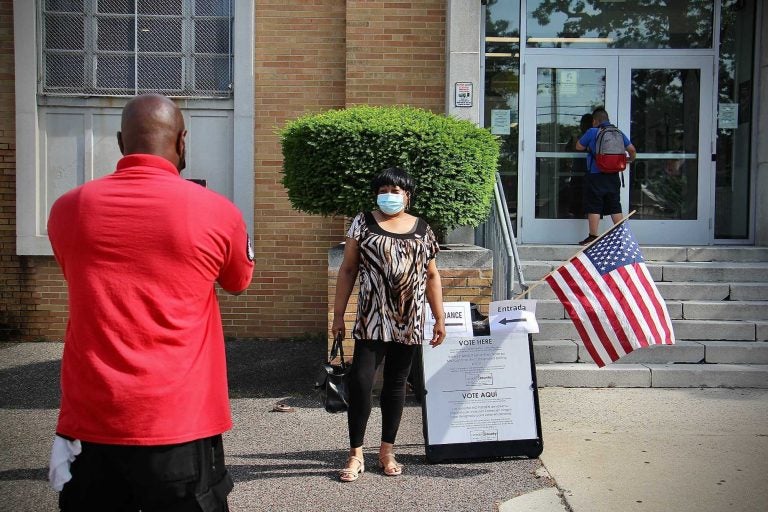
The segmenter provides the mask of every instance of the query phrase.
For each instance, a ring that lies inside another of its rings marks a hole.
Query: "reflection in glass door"
[[[524,77],[525,99],[523,103],[524,131],[522,148],[524,153],[521,174],[522,189],[520,203],[522,241],[528,243],[575,243],[583,238],[587,228],[583,202],[583,185],[586,172],[586,154],[576,150],[575,144],[584,132],[591,127],[591,112],[598,107],[605,106],[611,111],[616,112],[618,92],[617,86],[618,62],[617,57],[601,58],[581,57],[537,56],[531,63]]]
[[[536,196],[535,217],[539,219],[554,219],[583,218],[583,177],[586,172],[586,159],[584,152],[577,152],[575,146],[582,134],[591,126],[591,112],[597,107],[605,104],[606,70],[601,68],[586,69],[545,67],[537,69],[536,124],[536,149],[535,184]]]
[[[708,244],[712,239],[711,206],[713,177],[712,79],[713,59],[709,57],[620,57],[620,87],[619,118],[629,120],[629,136],[638,151],[637,160],[630,170],[626,190],[622,198],[622,205],[629,205],[628,211],[635,211],[632,228],[640,243],[671,244]]]
[[[643,154],[634,167],[630,184],[629,209],[636,210],[635,219],[696,219],[698,210],[699,110],[699,92],[701,78],[699,69],[631,69],[631,139],[636,146],[643,148]]]

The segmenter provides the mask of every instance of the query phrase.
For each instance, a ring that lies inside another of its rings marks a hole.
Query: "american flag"
[[[654,283],[645,264],[640,248],[625,222],[621,222],[592,245],[547,276],[546,280],[564,305],[588,351],[597,365],[601,367],[620,358],[635,349],[653,344],[674,344],[674,335],[670,319],[665,304]]]

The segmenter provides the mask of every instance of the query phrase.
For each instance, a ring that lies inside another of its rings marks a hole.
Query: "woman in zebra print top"
[[[383,383],[380,398],[382,418],[382,433],[379,454],[379,465],[386,476],[399,476],[403,467],[395,459],[393,447],[404,407],[406,382],[416,347],[422,343],[426,300],[435,314],[436,323],[429,344],[434,347],[440,345],[445,337],[441,281],[435,262],[439,247],[433,231],[424,220],[405,213],[413,197],[414,185],[409,175],[401,168],[389,168],[372,180],[372,191],[377,197],[378,210],[358,214],[353,220],[347,234],[343,259],[337,279],[332,330],[334,336],[345,334],[344,314],[356,279],[359,275],[359,292],[356,319],[352,333],[355,343],[348,414],[350,449],[346,465],[339,473],[340,480],[347,482],[357,480],[365,470],[362,447],[368,419],[372,408],[371,396],[375,371],[384,359]]]

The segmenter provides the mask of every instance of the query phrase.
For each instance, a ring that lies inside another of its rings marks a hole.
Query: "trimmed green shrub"
[[[346,109],[307,115],[287,123],[280,133],[284,162],[282,182],[293,208],[312,214],[353,216],[358,212],[375,209],[375,196],[370,188],[371,178],[390,166],[401,166],[414,178],[416,188],[410,212],[425,219],[439,234],[460,225],[477,226],[489,215],[499,154],[498,138],[473,123],[415,108],[402,106],[390,107],[357,106]]]

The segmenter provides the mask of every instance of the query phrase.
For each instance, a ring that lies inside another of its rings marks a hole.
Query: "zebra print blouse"
[[[437,255],[439,248],[434,232],[423,219],[418,219],[415,228],[409,233],[401,234],[385,231],[376,221],[371,212],[359,214],[354,218],[346,236],[357,241],[360,255],[359,272],[359,291],[356,322],[352,333],[354,339],[391,341],[407,344],[422,344],[425,310],[427,264]]]

